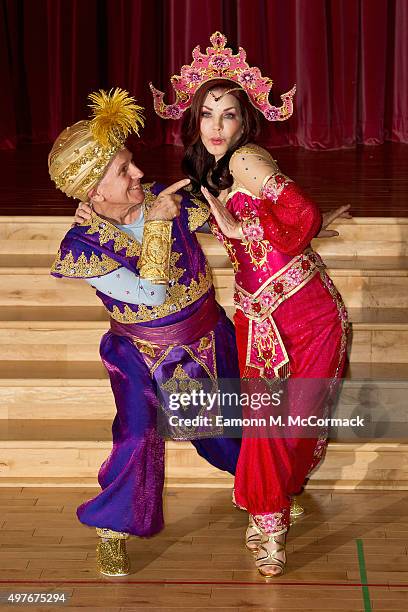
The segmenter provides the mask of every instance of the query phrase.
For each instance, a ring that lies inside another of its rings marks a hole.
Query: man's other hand
[[[80,224],[90,219],[92,210],[90,204],[87,202],[80,202],[75,212],[74,221],[76,224]]]

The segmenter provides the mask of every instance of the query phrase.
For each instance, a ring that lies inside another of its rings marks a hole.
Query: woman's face
[[[208,92],[201,110],[200,135],[203,144],[209,153],[214,155],[217,161],[238,141],[242,134],[242,119],[239,101],[235,97],[230,94],[222,94],[227,90],[218,88]]]

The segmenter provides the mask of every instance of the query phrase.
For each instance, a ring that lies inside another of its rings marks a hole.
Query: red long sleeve
[[[306,196],[294,182],[288,182],[275,202],[264,196],[259,209],[259,217],[264,233],[264,237],[278,250],[286,254],[295,256],[301,253],[305,249],[320,230],[322,222],[322,218],[319,208],[311,199]]]

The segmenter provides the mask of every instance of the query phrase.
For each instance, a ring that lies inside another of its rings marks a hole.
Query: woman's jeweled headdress
[[[150,82],[150,86],[154,99],[154,109],[159,116],[166,119],[179,119],[185,110],[191,106],[193,97],[202,84],[214,79],[223,79],[235,82],[246,92],[253,106],[263,114],[268,121],[283,121],[289,118],[293,112],[293,97],[296,90],[296,86],[281,96],[282,106],[276,107],[270,104],[268,98],[273,83],[270,78],[263,77],[258,67],[250,67],[246,61],[246,51],[240,47],[237,54],[233,54],[231,48],[226,48],[227,38],[219,32],[215,32],[210,38],[213,47],[207,47],[206,54],[201,53],[200,46],[195,47],[192,54],[193,58],[191,65],[182,66],[180,75],[171,76],[171,82],[176,95],[176,101],[172,104],[168,105],[163,102],[164,93],[158,90]]]

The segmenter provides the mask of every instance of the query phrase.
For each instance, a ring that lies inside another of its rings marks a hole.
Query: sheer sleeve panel
[[[320,230],[322,219],[318,206],[288,177],[282,173],[275,161],[264,148],[251,144],[238,149],[232,156],[230,162],[230,171],[234,178],[234,190],[242,188],[262,200],[259,209],[259,219],[266,239],[278,250],[289,255],[296,255],[302,252],[310,243]]]
[[[234,188],[238,188],[242,187],[256,197],[260,197],[261,190],[266,180],[279,171],[277,164],[266,150],[256,145],[251,144],[243,147],[234,152],[230,160],[229,167],[234,180]]]

